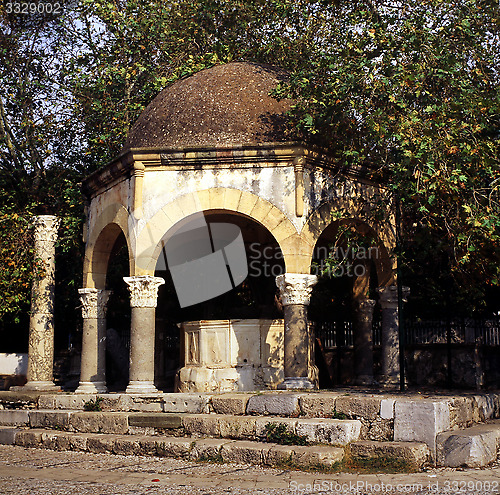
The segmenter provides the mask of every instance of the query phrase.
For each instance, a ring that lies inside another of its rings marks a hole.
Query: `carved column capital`
[[[144,307],[155,308],[157,304],[158,287],[166,282],[161,277],[145,276],[134,276],[132,277],[124,277],[123,279],[127,284],[131,295],[130,298],[130,303],[131,307]]]
[[[78,290],[80,296],[80,300],[82,304],[82,315],[84,319],[91,318],[103,319],[106,317],[107,303],[112,291],[92,288],[84,288]]]
[[[398,289],[397,285],[392,285],[387,287],[377,289],[379,296],[379,301],[382,309],[397,309],[398,305]],[[410,290],[408,287],[402,287],[403,303],[406,303]]]
[[[308,305],[310,301],[310,297],[314,286],[317,282],[317,276],[305,274],[286,273],[276,277],[276,284],[280,291],[281,299],[283,306],[297,304]]]
[[[35,241],[39,242],[43,242],[50,241],[54,243],[57,239],[57,234],[58,228],[60,224],[60,220],[57,216],[49,215],[40,215],[32,217],[32,221],[34,225],[35,229],[34,233]]]

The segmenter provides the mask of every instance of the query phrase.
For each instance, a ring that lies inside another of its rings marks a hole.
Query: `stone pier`
[[[382,333],[381,337],[382,361],[381,379],[383,385],[390,387],[398,385],[400,381],[400,361],[399,350],[400,346],[399,337],[398,293],[397,285],[393,285],[387,287],[378,289],[379,295],[379,300],[382,312]],[[406,298],[409,292],[409,288],[403,287],[403,299],[402,303],[406,302]]]
[[[309,303],[312,290],[317,281],[317,277],[313,275],[291,273],[287,273],[276,277],[276,283],[280,291],[284,312],[284,370],[285,380],[278,388],[283,389],[308,389],[317,388],[317,378],[318,374],[313,357],[313,345],[307,318],[307,307]]]
[[[373,344],[372,329],[373,313],[376,302],[370,299],[359,299],[353,301],[354,309],[354,365],[357,385],[372,385],[374,380],[373,375]]]
[[[40,275],[35,276],[32,288],[31,311],[29,333],[29,340],[27,382],[23,389],[30,390],[53,390],[57,388],[53,381],[54,339],[54,302],[55,276],[55,245],[60,219],[51,215],[40,215],[33,218],[35,230],[34,235],[34,257],[40,261]]]
[[[161,278],[150,276],[123,277],[130,291],[131,317],[129,384],[126,390],[127,393],[152,393],[157,392],[154,382],[155,342],[155,310],[157,302],[158,287],[166,282]]]
[[[80,383],[75,393],[107,393],[105,368],[106,338],[106,308],[108,299],[111,291],[103,290],[92,288],[79,289],[80,298],[82,305],[83,327]]]

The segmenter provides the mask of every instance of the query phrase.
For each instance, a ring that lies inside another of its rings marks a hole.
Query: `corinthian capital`
[[[157,301],[158,287],[166,282],[161,277],[145,276],[134,276],[132,277],[124,277],[123,279],[127,284],[131,295],[130,302],[131,307],[156,307]]]
[[[106,315],[107,303],[110,295],[113,291],[90,288],[78,289],[80,296],[80,300],[82,304],[82,315],[84,319],[93,318],[104,319]]]
[[[314,275],[287,273],[286,274],[277,276],[276,279],[276,284],[280,291],[281,299],[283,305],[300,304],[309,305],[311,293],[314,286],[317,282],[317,277]]]

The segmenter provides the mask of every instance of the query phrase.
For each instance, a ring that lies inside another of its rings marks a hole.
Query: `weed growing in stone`
[[[332,416],[333,419],[337,419],[342,420],[346,419],[347,417],[345,413],[339,412],[334,409]]]
[[[265,428],[266,441],[269,443],[275,443],[283,445],[307,445],[307,437],[304,435],[298,435],[294,433],[289,431],[287,425],[283,423],[266,423]]]
[[[102,411],[102,408],[101,403],[102,403],[104,399],[100,397],[96,397],[94,401],[94,399],[90,399],[90,400],[84,403],[84,411]]]

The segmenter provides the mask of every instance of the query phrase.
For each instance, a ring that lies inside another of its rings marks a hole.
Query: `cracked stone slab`
[[[75,412],[71,415],[70,422],[71,429],[78,432],[87,433],[125,434],[129,432],[129,428],[128,419],[129,413],[121,412]]]
[[[430,459],[430,452],[428,447],[425,443],[419,442],[381,442],[364,440],[351,443],[349,448],[351,456],[356,459],[366,460],[367,459],[385,459],[389,458],[405,460],[411,468],[420,471],[424,465],[428,463]]]
[[[209,404],[211,396],[200,394],[176,393],[162,395],[163,403],[163,411],[169,413],[180,413],[199,414],[208,412]]]
[[[70,418],[74,411],[45,410],[29,410],[29,422],[31,428],[47,428],[51,429],[56,428],[60,428],[66,430],[70,428]]]
[[[2,426],[0,428],[0,444],[5,445],[15,445],[16,436],[18,431],[20,431],[15,428],[11,428]]]
[[[249,395],[243,394],[227,394],[221,395],[212,396],[211,401],[212,406],[216,413],[221,414],[239,415],[243,415],[246,413],[246,409],[249,398]]]
[[[375,419],[378,417],[381,407],[382,397],[370,397],[348,396],[339,396],[335,403],[335,409],[338,413],[342,413],[350,417],[359,417],[367,419]]]
[[[457,430],[449,431],[438,434],[437,439],[437,458],[439,465],[450,467],[458,467],[462,466],[471,467],[483,467],[496,460],[500,441],[500,422],[496,422],[492,424],[479,425],[461,430]]]
[[[450,409],[448,401],[416,400],[399,400],[395,402],[394,417],[394,441],[414,441],[426,443],[429,447],[433,462],[436,458],[436,436],[440,433],[450,429]]]
[[[297,423],[296,430],[297,435],[301,435],[306,436],[307,441],[317,443],[325,443],[337,445],[345,445],[359,439],[361,430],[361,422],[357,420],[319,419],[299,419]]]
[[[270,415],[294,417],[298,416],[300,412],[299,399],[300,395],[290,394],[263,394],[250,397],[247,407],[247,414]]]
[[[0,426],[14,426],[29,425],[29,414],[28,410],[12,410],[6,409],[4,410],[0,410]]]

